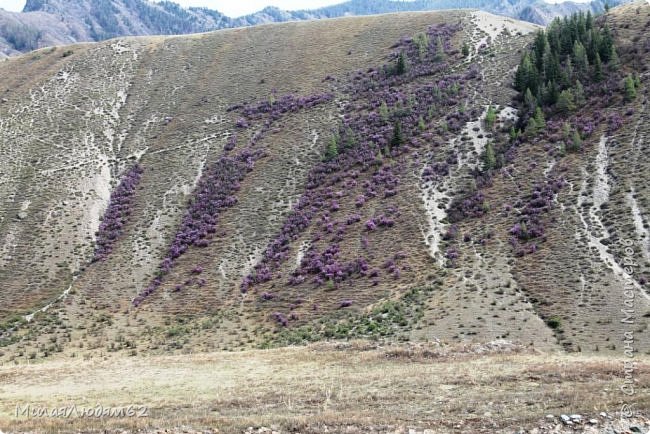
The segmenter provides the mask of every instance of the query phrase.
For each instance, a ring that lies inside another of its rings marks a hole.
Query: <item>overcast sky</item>
[[[339,3],[345,0],[242,0],[238,1],[234,0],[171,0],[186,7],[193,6],[202,6],[217,10],[224,13],[229,16],[235,17],[258,11],[266,6],[272,5],[286,10],[307,9],[316,8],[327,5]],[[8,10],[17,11],[21,11],[25,4],[25,0],[0,0],[0,7]]]

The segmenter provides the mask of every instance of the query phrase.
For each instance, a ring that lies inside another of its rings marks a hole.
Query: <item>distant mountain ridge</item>
[[[256,13],[236,18],[229,17],[218,11],[200,7],[184,8],[172,1],[151,2],[144,0],[28,0],[22,13],[17,13],[0,10],[0,56],[11,56],[43,47],[81,42],[99,41],[121,36],[188,34],[276,22],[318,19],[408,11],[420,11],[465,8],[477,9],[544,25],[557,16],[563,16],[580,10],[598,13],[603,11],[606,0],[595,0],[589,3],[572,3],[550,4],[540,0],[423,0],[405,1],[383,0],[352,0],[334,5],[312,10],[285,11],[275,7],[267,7]],[[611,0],[610,5],[625,3],[620,0]]]

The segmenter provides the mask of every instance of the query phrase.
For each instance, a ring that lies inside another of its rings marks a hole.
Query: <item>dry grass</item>
[[[622,379],[622,361],[606,357],[534,353],[520,348],[509,354],[494,353],[480,356],[467,348],[442,348],[428,343],[415,347],[394,346],[382,347],[361,342],[351,345],[320,345],[272,350],[173,356],[118,358],[85,361],[61,359],[38,364],[0,367],[0,427],[4,430],[35,430],[39,432],[88,431],[96,429],[170,427],[217,428],[223,432],[241,432],[248,426],[274,426],[281,431],[322,432],[324,424],[334,433],[350,427],[348,432],[389,431],[402,427],[447,432],[458,424],[475,432],[492,432],[510,427],[534,425],[547,414],[571,413],[590,414],[616,411],[623,396],[618,389]],[[54,408],[74,404],[78,407],[144,405],[150,407],[149,418],[95,419],[75,418],[67,420],[59,418],[28,419],[14,416],[16,404]],[[640,357],[635,374],[637,382],[636,402],[639,408],[650,407],[650,358]]]

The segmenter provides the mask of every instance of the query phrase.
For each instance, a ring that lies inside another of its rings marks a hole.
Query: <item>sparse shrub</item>
[[[546,323],[552,330],[557,330],[561,328],[561,319],[557,316],[551,316],[553,317],[549,317],[546,321]]]
[[[470,48],[468,43],[466,42],[465,42],[462,47],[462,54],[464,57],[468,57],[470,53]]]

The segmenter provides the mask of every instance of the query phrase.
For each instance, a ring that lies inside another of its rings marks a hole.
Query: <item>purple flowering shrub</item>
[[[451,38],[460,26],[441,24],[427,29],[429,44],[423,49],[410,38],[403,38],[395,45],[386,65],[352,72],[344,89],[349,103],[343,107],[342,120],[336,133],[336,151],[312,168],[307,176],[306,189],[287,217],[279,232],[267,246],[259,262],[240,285],[244,293],[254,286],[278,278],[280,266],[288,260],[292,245],[309,227],[313,227],[310,246],[298,267],[289,278],[290,285],[331,283],[335,285],[351,277],[367,277],[377,284],[379,270],[370,267],[365,258],[348,261],[343,260],[339,247],[349,227],[359,223],[365,234],[394,226],[399,213],[385,212],[365,217],[358,212],[335,218],[331,217],[346,210],[348,202],[360,212],[369,201],[381,201],[400,195],[400,178],[407,169],[404,164],[407,156],[421,146],[438,146],[432,142],[434,124],[428,123],[438,119],[442,111],[446,112],[447,130],[437,130],[442,134],[458,130],[476,113],[454,109],[465,97],[464,76],[447,73],[448,65],[445,59],[455,54],[451,47]],[[265,119],[274,119],[278,114],[302,103],[286,97],[235,108],[249,124]],[[444,162],[430,162],[431,176],[447,176],[450,166],[457,163],[457,155],[449,155]],[[405,56],[409,66],[403,74],[394,74],[394,65],[400,55]],[[330,94],[324,94],[303,103],[307,105],[332,99]],[[400,266],[386,267],[387,273],[399,278]],[[394,139],[396,122],[402,127],[400,140]],[[368,250],[368,238],[364,235],[362,245]],[[425,81],[414,81],[422,76],[432,76]],[[361,174],[366,174],[364,181],[358,179]]]
[[[312,246],[306,253],[299,266],[292,274],[289,280],[289,285],[296,285],[305,282],[308,276],[314,276],[311,282],[319,286],[326,282],[339,283],[355,275],[366,276],[369,270],[369,266],[367,262],[363,257],[349,262],[342,262],[340,259],[340,249],[338,244],[332,244],[321,252]]]
[[[485,214],[487,207],[483,193],[479,191],[473,194],[463,198],[455,198],[452,202],[448,211],[448,220],[453,223],[461,221],[465,219],[482,217]]]
[[[111,253],[113,246],[122,233],[123,227],[132,211],[133,200],[136,188],[141,178],[143,171],[142,167],[137,163],[126,172],[118,185],[111,194],[108,205],[104,214],[102,220],[96,233],[96,244],[93,261],[105,260],[107,256]]]
[[[279,119],[285,114],[311,108],[317,105],[332,101],[335,96],[331,93],[322,93],[306,96],[298,96],[289,94],[276,99],[248,104],[240,104],[229,107],[226,111],[236,111],[243,116],[237,120],[236,126],[243,129],[248,128],[251,121],[259,120],[267,116],[270,121],[274,121]]]
[[[279,312],[275,312],[272,314],[272,318],[280,325],[284,327],[288,327],[288,321],[287,317],[283,314]]]
[[[525,244],[530,240],[545,241],[544,225],[542,219],[542,214],[547,213],[552,209],[555,197],[566,183],[563,179],[551,179],[535,186],[531,194],[518,201],[515,207],[519,209],[519,215],[516,222],[509,230],[509,234],[511,235],[510,242],[514,249],[517,256],[521,256],[538,251],[537,243]]]
[[[240,183],[248,172],[252,170],[255,161],[263,156],[263,152],[245,149],[234,156],[224,156],[218,159],[202,176],[197,185],[184,216],[165,257],[160,264],[157,277],[135,299],[133,303],[137,306],[161,285],[163,276],[169,273],[174,266],[176,260],[192,246],[201,248],[209,245],[215,234],[219,215],[226,209],[231,207],[237,203],[236,193],[239,189]],[[192,274],[199,274],[203,272],[203,268],[198,266],[192,270]]]

